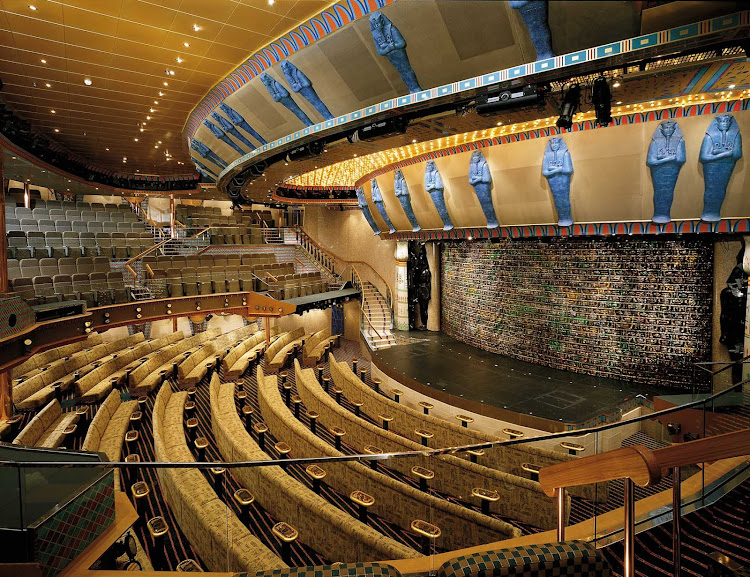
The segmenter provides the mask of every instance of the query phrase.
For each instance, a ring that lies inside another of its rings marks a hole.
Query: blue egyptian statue
[[[654,212],[652,219],[654,223],[663,224],[671,221],[671,208],[674,195],[674,191],[681,168],[686,161],[686,150],[682,132],[676,121],[666,120],[660,123],[654,133],[648,150],[647,165],[650,169],[654,194],[653,198]]]
[[[411,94],[422,90],[415,73],[410,64],[406,50],[406,42],[397,27],[385,16],[379,12],[375,12],[370,17],[370,27],[376,49],[379,55],[387,57],[406,85]]]
[[[444,185],[440,174],[434,161],[430,159],[426,164],[424,179],[424,188],[429,194],[433,202],[444,225],[443,230],[447,231],[454,228],[447,210],[444,197]]]
[[[414,214],[410,198],[410,194],[407,183],[400,168],[395,170],[394,177],[394,184],[395,196],[399,201],[412,227],[413,233],[422,230]]]
[[[211,175],[214,179],[214,180],[218,179],[218,175],[204,164],[197,159],[193,158],[194,163],[202,173],[207,173],[206,176]]]
[[[704,136],[698,160],[703,164],[704,182],[704,206],[701,220],[708,222],[716,222],[720,220],[720,211],[726,194],[726,190],[736,163],[742,156],[742,144],[738,124],[731,114],[723,114],[714,118]]]
[[[371,197],[384,221],[389,228],[391,234],[395,232],[395,228],[387,214],[380,189],[376,180],[372,178],[371,183]]]
[[[561,137],[553,137],[549,141],[545,149],[542,172],[543,176],[547,178],[553,197],[558,217],[558,226],[570,226],[574,223],[571,214],[570,191],[570,185],[573,169],[571,158],[566,145]]]
[[[382,232],[379,228],[372,215],[363,190],[362,187],[356,187],[356,194],[358,201],[358,205],[360,209],[366,220],[372,229],[375,235],[378,235]]]
[[[202,157],[214,163],[222,169],[224,169],[229,165],[205,144],[195,139],[192,139],[190,144],[192,149],[198,153]]]
[[[479,150],[474,150],[471,156],[469,171],[469,182],[473,187],[476,194],[479,200],[487,221],[487,228],[496,228],[500,225],[497,220],[492,202],[492,179],[488,165],[483,153]]]
[[[227,116],[233,124],[243,129],[262,144],[266,144],[267,143],[265,139],[261,137],[259,133],[247,123],[243,117],[237,112],[225,103],[221,103],[219,107]]]
[[[536,52],[536,60],[544,60],[555,56],[551,44],[551,35],[548,23],[548,1],[544,0],[526,0],[522,1],[509,1],[510,7],[518,11],[527,27],[531,40]]]
[[[224,132],[230,134],[249,147],[251,151],[255,149],[255,145],[251,142],[235,128],[231,122],[215,111],[211,113],[211,117],[218,123]]]
[[[201,167],[202,165],[200,166],[196,166],[196,170],[209,181],[216,182],[217,178],[215,175],[209,173],[208,171]]]
[[[261,73],[260,79],[266,87],[273,100],[278,103],[280,103],[293,113],[300,120],[308,127],[314,124],[305,113],[304,113],[293,99],[290,94],[281,84],[266,73]]]
[[[245,155],[246,153],[242,148],[229,138],[223,130],[218,127],[208,120],[204,120],[204,125],[207,126],[212,133],[215,137],[229,145],[241,155]]]
[[[316,92],[307,76],[290,62],[285,60],[281,64],[281,68],[293,92],[300,94],[327,120],[334,117],[319,97]]]

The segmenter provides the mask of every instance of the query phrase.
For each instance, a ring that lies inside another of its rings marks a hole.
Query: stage
[[[640,401],[652,401],[654,396],[665,392],[652,387],[564,371],[516,360],[472,347],[439,332],[417,331],[393,331],[400,342],[413,341],[408,343],[372,352],[372,362],[388,376],[421,393],[451,404],[483,415],[551,431],[565,430],[570,427],[593,426],[603,415],[613,415],[622,407],[629,407]]]

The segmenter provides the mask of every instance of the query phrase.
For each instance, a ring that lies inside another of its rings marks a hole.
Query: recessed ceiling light
[[[178,56],[176,59],[177,64],[178,63],[182,63],[183,61],[183,59],[182,58]]]
[[[154,104],[157,105],[159,104],[157,100],[154,100]]]
[[[140,130],[139,128],[140,132],[144,132],[144,128],[140,128]]]
[[[152,117],[147,115],[146,118],[148,120],[152,119],[150,118]]]
[[[731,84],[727,87],[730,89],[734,89],[736,86],[735,84]]]
[[[12,156],[13,161],[14,160],[18,158],[16,156]]]
[[[275,2],[275,0],[268,0],[268,5],[273,6]]]
[[[150,107],[150,112],[153,113],[155,112],[155,109],[151,108]]]
[[[163,82],[164,87],[165,86],[169,86],[168,82],[164,81],[166,82]]]
[[[620,82],[619,81],[615,81],[612,86],[615,88],[618,88],[620,86]]]
[[[54,114],[57,112],[53,109],[49,111],[53,114]]]
[[[52,85],[49,83],[45,83],[45,85],[47,88],[51,88]]]
[[[140,140],[138,138],[134,138],[134,141],[137,142]]]
[[[201,27],[197,24],[193,24],[193,29],[196,33],[197,32],[201,30]]]
[[[162,141],[158,141],[157,140],[158,144],[162,144]]]
[[[154,145],[154,148],[157,149],[160,147],[158,145]]]
[[[59,133],[59,129],[57,127],[56,129],[55,127],[54,132]]]
[[[618,102],[615,104],[620,105],[622,104],[622,101],[616,101]]]
[[[46,59],[41,59],[41,63],[44,64],[48,63],[47,62]]]
[[[187,48],[191,46],[190,45],[189,42],[185,42],[184,41],[183,46]]]
[[[84,84],[88,86],[92,85],[93,82],[92,81],[90,78],[85,78],[84,80]]]
[[[46,170],[43,170],[40,172],[45,173],[46,173]]]
[[[29,5],[28,8],[33,11],[36,11],[37,9],[38,8],[34,5]]]
[[[107,151],[111,150],[109,148],[105,148],[106,152]]]
[[[164,93],[161,91],[160,90],[158,94],[160,97],[164,96],[165,93]]]

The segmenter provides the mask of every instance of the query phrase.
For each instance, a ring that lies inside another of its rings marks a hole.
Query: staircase
[[[371,350],[377,350],[390,347],[397,344],[396,340],[391,331],[393,324],[390,309],[384,297],[373,284],[369,282],[365,282],[361,288],[362,292],[362,310],[369,320],[372,326],[363,318],[362,334]]]

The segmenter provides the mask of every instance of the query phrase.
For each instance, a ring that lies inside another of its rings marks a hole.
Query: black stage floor
[[[663,392],[651,387],[564,371],[513,359],[471,347],[442,333],[421,331],[396,332],[399,341],[410,340],[414,342],[372,352],[373,362],[386,374],[435,398],[488,416],[513,420],[508,412],[518,414],[515,422],[552,430],[560,430],[566,425],[577,425],[616,411],[619,406],[640,394],[650,399]]]

